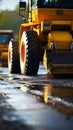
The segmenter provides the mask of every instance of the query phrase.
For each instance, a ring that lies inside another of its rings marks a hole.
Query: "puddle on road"
[[[50,84],[45,84],[43,85],[33,85],[26,87],[24,86],[26,85],[21,85],[20,89],[25,92],[31,93],[32,95],[40,101],[43,102],[52,107],[55,108],[60,112],[67,115],[73,116],[73,87],[71,86],[65,86]]]
[[[28,93],[32,94],[32,96],[41,102],[42,102],[56,109],[60,112],[64,114],[69,116],[73,116],[73,80],[71,79],[46,79],[48,78],[44,75],[42,75],[38,74],[37,76],[33,77],[21,75],[7,74],[1,71],[0,74],[0,85],[6,86],[7,87],[3,89],[8,89],[6,92],[8,91],[10,94],[10,90],[9,89],[18,89],[24,92],[24,93]],[[12,87],[8,87],[9,84]],[[42,71],[42,70],[43,69],[39,70]]]
[[[73,115],[73,83],[71,79],[70,82],[68,80],[64,80],[50,79],[49,80],[44,77],[41,78],[40,76],[34,77],[23,76],[17,75],[11,75],[7,76],[9,75],[5,76],[7,75],[2,75],[2,77],[1,77],[5,82],[5,84],[3,81],[3,83],[1,82],[0,84],[2,85],[6,85],[7,83],[8,86],[8,83],[14,86],[12,87],[15,89],[19,89],[25,92],[30,93],[36,97],[34,98],[36,98],[41,101],[45,102],[47,104],[53,106],[51,107],[56,107],[57,109],[65,114],[68,114]],[[9,82],[6,83],[6,80],[7,81]]]

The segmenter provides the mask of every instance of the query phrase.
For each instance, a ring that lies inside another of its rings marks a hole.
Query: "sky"
[[[19,0],[2,0],[2,2],[0,4],[0,10],[7,10],[5,9],[10,10],[14,10],[17,4],[18,5],[19,4]]]

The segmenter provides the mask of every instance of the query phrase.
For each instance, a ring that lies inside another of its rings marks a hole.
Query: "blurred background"
[[[14,31],[14,35],[15,39],[18,39],[19,30],[20,24],[24,22],[23,20],[19,15],[19,0],[9,0],[11,1],[7,0],[0,0],[0,30],[4,29],[5,30],[13,30]]]
[[[18,40],[19,30],[21,24],[25,22],[24,21],[23,19],[19,14],[19,0],[9,0],[11,1],[7,0],[0,0],[0,67],[8,67],[8,48],[9,42],[11,39],[12,38],[16,39],[17,40]]]

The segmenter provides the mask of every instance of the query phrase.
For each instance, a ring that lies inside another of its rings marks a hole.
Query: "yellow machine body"
[[[28,23],[21,24],[20,28],[19,37],[19,49],[20,47],[20,43],[23,32],[24,31],[28,30],[32,30],[36,31],[39,37],[40,41],[40,47],[44,52],[43,61],[45,68],[51,71],[51,73],[56,74],[73,74],[73,56],[72,52],[73,44],[72,46],[73,40],[73,9],[71,8],[50,8],[52,7],[48,8],[39,7],[38,9],[38,6],[34,7],[32,5],[32,9],[29,13],[28,18]],[[54,48],[55,46],[55,50],[54,52]]]

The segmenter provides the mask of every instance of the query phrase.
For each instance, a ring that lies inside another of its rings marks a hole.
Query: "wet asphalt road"
[[[46,74],[47,73],[44,69],[41,65],[37,76],[33,77],[31,76],[30,78],[29,76],[9,74],[8,69],[9,68],[0,68],[0,130],[17,130],[15,129],[22,130],[73,130],[73,79],[68,79],[64,78],[60,79],[47,79]]]

